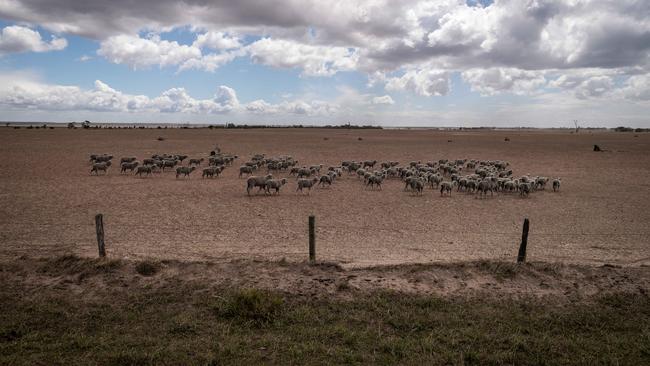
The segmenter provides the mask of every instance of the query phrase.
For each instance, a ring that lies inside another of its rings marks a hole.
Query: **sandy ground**
[[[582,131],[577,135],[566,132],[522,131],[443,132],[420,130],[325,130],[295,129],[257,130],[66,130],[17,130],[0,127],[0,257],[48,256],[72,253],[83,256],[96,256],[94,214],[104,213],[108,255],[114,258],[162,258],[184,260],[228,261],[243,258],[300,261],[307,257],[307,216],[316,214],[318,258],[351,267],[381,264],[448,262],[484,259],[515,259],[524,216],[531,220],[527,257],[536,261],[593,264],[610,263],[629,266],[650,264],[650,134],[607,133]],[[288,154],[307,164],[339,165],[342,160],[436,160],[442,158],[507,159],[516,175],[529,174],[563,178],[561,192],[536,192],[527,199],[501,193],[487,200],[456,192],[450,197],[440,197],[439,193],[428,189],[421,198],[402,191],[403,184],[397,180],[387,182],[382,191],[365,190],[356,178],[345,177],[330,188],[313,190],[310,195],[296,194],[294,180],[277,196],[246,196],[244,179],[237,178],[237,166],[257,152],[270,156]],[[206,156],[215,144],[242,157],[218,179],[202,179],[196,171],[190,179],[174,179],[174,173],[143,179],[121,174],[114,166],[107,176],[89,176],[88,154],[108,152],[118,157],[134,155],[141,159],[156,153],[181,153],[196,157]],[[592,144],[598,144],[608,152],[593,153]]]
[[[232,288],[254,288],[270,290],[307,298],[352,299],[362,294],[371,294],[380,291],[393,291],[408,294],[432,295],[446,297],[493,299],[536,298],[565,302],[587,301],[604,295],[622,293],[647,295],[650,290],[650,266],[630,267],[553,264],[537,262],[520,265],[510,262],[486,261],[471,262],[385,266],[346,269],[334,263],[320,262],[313,265],[306,263],[275,262],[260,260],[235,260],[228,262],[194,262],[170,260],[150,261],[156,270],[144,276],[138,274],[136,261],[87,259],[71,256],[37,259],[24,257],[8,261],[0,261],[0,281],[3,285],[26,288],[25,296],[41,296],[44,289],[67,289],[81,297],[92,298],[94,293],[107,290],[130,291],[139,287],[167,289],[180,285],[191,288],[208,286],[215,289]]]

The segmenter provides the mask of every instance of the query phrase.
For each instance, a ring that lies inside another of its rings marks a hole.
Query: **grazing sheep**
[[[265,186],[265,190],[267,194],[271,194],[270,190],[273,189],[275,190],[275,194],[279,194],[280,189],[283,185],[287,183],[287,179],[285,178],[281,178],[283,179],[270,179],[266,181]]]
[[[434,183],[436,188],[438,188],[439,184],[443,181],[443,177],[437,174],[435,174],[430,176],[429,175],[428,182],[430,183],[432,190],[434,187]]]
[[[192,166],[193,165],[199,165],[199,167],[204,160],[204,158],[191,158],[189,161],[188,165]]]
[[[113,157],[112,155],[108,155],[104,154],[105,155],[95,155],[93,159],[91,155],[91,161],[99,163],[100,162],[109,162]]]
[[[425,181],[421,179],[417,178],[410,178],[410,179],[407,184],[408,184],[411,189],[412,192],[420,195],[424,192],[423,191],[425,185]]]
[[[156,174],[160,174],[161,173],[161,169],[159,165],[152,165],[150,166],[152,173]]]
[[[561,182],[561,178],[557,178],[552,181],[553,190],[555,192],[559,191]]]
[[[134,175],[139,175],[141,178],[143,173],[146,173],[146,176],[148,176],[152,174],[152,167],[150,166],[138,166]]]
[[[481,197],[486,196],[488,191],[490,192],[493,197],[494,192],[492,183],[490,180],[484,179],[478,183],[477,190],[479,197]]]
[[[244,165],[240,167],[239,172],[239,178],[241,178],[243,174],[246,174],[250,176],[256,169],[256,167],[252,166]]]
[[[320,173],[320,169],[324,166],[321,164],[317,165],[313,165],[309,167],[309,170],[313,172]]]
[[[371,160],[373,161],[368,160],[363,162],[363,166],[362,166],[364,169],[368,167],[372,169],[377,162],[376,160]]]
[[[174,155],[174,157],[175,159],[180,161],[182,163],[184,159],[185,159],[189,156],[185,155],[181,155],[177,154],[178,155]]]
[[[202,178],[208,177],[211,178],[215,176],[216,175],[218,176],[223,170],[223,166],[209,166],[211,167],[204,168],[202,171]]]
[[[319,180],[319,183],[323,189],[326,183],[329,186],[331,186],[332,182],[332,177],[329,175],[323,175],[325,176],[321,176]]]
[[[539,189],[544,190],[545,188],[546,183],[548,182],[548,178],[544,177],[538,177],[535,179],[535,183],[536,189]]]
[[[91,175],[94,171],[97,176],[99,173],[99,171],[103,171],[106,175],[107,173],[108,167],[110,167],[111,163],[110,161],[105,161],[107,162],[103,162],[93,163],[90,173]]]
[[[258,192],[266,188],[266,182],[272,179],[273,177],[270,173],[269,175],[263,176],[252,176],[247,179],[247,194],[250,195],[250,192],[253,188],[258,187]]]
[[[193,166],[191,167],[185,167],[181,166],[176,168],[176,178],[178,178],[182,173],[184,177],[189,177],[190,173],[191,173],[197,168]]]
[[[384,175],[376,175],[376,174],[368,177],[366,184],[366,186],[370,186],[371,190],[372,189],[376,186],[381,190],[381,185],[383,181],[384,177]]]
[[[125,162],[128,163],[134,162],[136,159],[136,157],[122,157],[120,161],[120,164],[125,163]]]
[[[314,171],[305,167],[301,168],[300,168],[297,173],[297,178],[309,177],[310,176],[314,173]]]
[[[162,170],[164,173],[166,167],[167,168],[175,168],[179,161],[175,159],[172,160],[168,159],[167,159],[162,161]]]
[[[454,181],[449,182],[445,181],[440,184],[440,189],[441,197],[446,191],[450,196],[456,182]]]
[[[520,184],[519,182],[519,187],[520,196],[528,196],[532,190],[532,186],[531,183],[527,182],[521,182]]]
[[[297,181],[297,187],[296,191],[300,191],[303,192],[303,188],[308,188],[309,192],[308,191],[308,195],[311,190],[312,186],[316,184],[319,180],[319,179],[315,177],[311,179],[306,179],[302,178]]]
[[[120,174],[124,173],[128,170],[132,173],[134,169],[139,166],[139,162],[135,161],[132,162],[125,162],[121,163],[121,169]]]

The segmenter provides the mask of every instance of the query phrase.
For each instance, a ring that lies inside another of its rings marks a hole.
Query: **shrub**
[[[284,305],[284,299],[278,295],[269,292],[256,289],[244,289],[236,292],[231,296],[219,307],[218,312],[221,316],[239,319],[245,321],[250,321],[257,325],[263,325],[273,322],[282,312]]]
[[[157,263],[145,260],[138,263],[135,267],[136,272],[141,275],[144,276],[151,276],[157,273],[159,269],[159,265]]]

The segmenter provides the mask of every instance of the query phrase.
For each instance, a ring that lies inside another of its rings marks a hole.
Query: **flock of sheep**
[[[355,161],[344,161],[339,165],[325,168],[322,164],[307,166],[299,166],[298,161],[289,156],[267,157],[263,154],[255,154],[239,168],[239,178],[246,178],[246,191],[249,196],[257,187],[256,193],[277,194],[292,176],[296,178],[296,192],[310,192],[314,186],[328,187],[345,174],[349,176],[356,176],[365,188],[381,190],[383,182],[389,179],[401,180],[404,184],[404,191],[409,191],[414,195],[421,195],[426,187],[440,191],[440,195],[451,195],[454,190],[468,194],[474,194],[480,199],[496,193],[517,193],[524,198],[538,190],[544,190],[550,181],[554,192],[560,191],[561,179],[527,175],[515,177],[507,161],[494,160],[443,159],[428,162],[412,161],[402,166],[396,161],[379,162],[375,160]],[[207,160],[207,167],[202,169],[202,178],[210,178],[217,177],[239,157],[235,154],[222,153],[218,147],[205,158],[190,158],[186,155],[176,154],[155,154],[139,163],[135,157],[121,157],[120,162],[120,174],[130,173],[142,177],[160,173],[168,169],[175,170],[177,178],[190,176],[194,170]],[[90,174],[107,173],[114,156],[106,154],[91,154],[90,159],[92,166]],[[283,173],[288,176],[283,178],[273,177]],[[259,171],[266,170],[266,174],[254,175]],[[182,164],[187,158],[187,165]]]

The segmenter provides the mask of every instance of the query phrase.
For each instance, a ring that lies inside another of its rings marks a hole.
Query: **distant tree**
[[[91,122],[87,120],[86,119],[83,123],[82,121],[82,127],[85,129],[91,128],[90,127]]]
[[[70,129],[76,128],[76,124],[74,122],[70,122],[67,124],[67,128]]]

